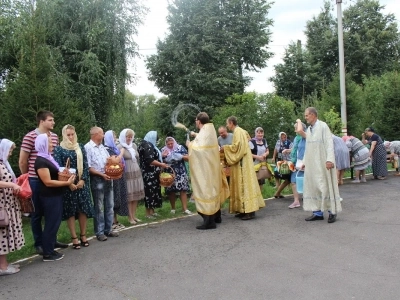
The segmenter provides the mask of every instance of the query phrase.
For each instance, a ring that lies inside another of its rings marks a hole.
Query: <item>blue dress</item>
[[[94,214],[94,210],[93,203],[91,197],[90,191],[89,174],[89,170],[86,152],[84,147],[82,144],[78,144],[81,149],[83,157],[83,173],[80,179],[76,177],[75,183],[76,185],[81,178],[85,182],[83,188],[72,191],[69,188],[65,189],[65,192],[63,196],[63,210],[62,219],[66,220],[72,217],[78,218],[79,213],[83,213],[86,214],[87,218],[93,218]],[[77,156],[75,150],[69,150],[65,149],[60,146],[57,146],[54,151],[54,157],[57,162],[60,166],[65,166],[66,162],[69,157],[70,160],[70,167],[77,170]]]
[[[176,176],[173,185],[170,187],[165,188],[165,192],[167,193],[185,191],[189,191],[189,184],[188,177],[184,160],[180,157],[183,155],[187,155],[188,153],[186,149],[182,145],[178,145],[177,149],[173,151],[169,154],[165,160],[166,163],[169,164],[174,171]],[[163,152],[165,147],[160,151]],[[168,168],[166,171],[168,172]]]

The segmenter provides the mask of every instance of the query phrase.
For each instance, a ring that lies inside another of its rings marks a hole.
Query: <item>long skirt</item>
[[[387,167],[386,152],[385,148],[383,144],[377,144],[372,154],[372,166],[374,178],[375,177],[379,176],[386,177],[388,173]]]

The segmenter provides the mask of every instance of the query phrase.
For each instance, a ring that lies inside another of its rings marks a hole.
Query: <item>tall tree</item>
[[[400,35],[395,17],[393,13],[385,14],[383,12],[384,6],[380,5],[379,1],[375,0],[358,0],[355,4],[348,7],[344,12],[344,20],[343,24],[345,52],[345,61],[347,72],[353,73],[353,79],[361,85],[363,76],[379,75],[399,67],[400,53]]]
[[[277,95],[294,101],[298,107],[299,107],[306,97],[312,93],[316,89],[319,77],[313,68],[313,66],[310,61],[310,57],[308,51],[302,47],[300,39],[296,44],[291,42],[285,52],[282,63],[275,66],[275,76],[269,79],[274,83],[275,89]]]
[[[270,39],[270,34],[269,28],[273,22],[267,17],[270,5],[266,0],[175,0],[168,6],[169,14],[167,20],[169,27],[170,33],[164,40],[157,43],[157,54],[149,57],[147,61],[147,67],[150,73],[149,79],[155,82],[160,91],[167,95],[172,103],[187,102],[198,104],[204,109],[222,105],[227,97],[235,93],[243,93],[245,87],[249,84],[250,78],[245,75],[247,70],[258,70],[266,65],[266,60],[272,55],[267,49]]]

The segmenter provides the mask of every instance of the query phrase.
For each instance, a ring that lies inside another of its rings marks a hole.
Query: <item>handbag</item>
[[[0,227],[7,227],[9,223],[9,219],[7,211],[6,211],[4,206],[0,206]],[[4,189],[1,189],[2,193],[3,193],[3,197],[4,201],[6,200],[5,196]]]
[[[35,211],[32,199],[32,191],[30,186],[29,181],[28,173],[26,173],[17,178],[17,183],[20,187],[20,191],[17,195],[20,201],[21,211],[23,213],[32,213]]]
[[[263,166],[259,167],[261,168],[256,172],[257,179],[259,180],[270,179],[272,176],[272,174],[268,168],[268,167],[263,165]]]
[[[20,190],[17,194],[18,198],[22,200],[29,199],[32,197],[32,191],[30,186],[29,181],[28,173],[26,173],[17,178],[17,180],[16,184],[20,186]]]

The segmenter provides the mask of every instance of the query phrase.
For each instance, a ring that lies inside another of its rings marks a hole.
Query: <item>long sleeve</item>
[[[333,139],[332,134],[329,128],[326,124],[323,125],[325,125],[323,129],[323,142],[325,147],[326,155],[326,161],[332,162],[335,163],[335,157],[334,150]]]
[[[247,132],[239,127],[237,127],[234,132],[233,136],[233,140],[231,145],[227,145],[223,146],[226,160],[228,164],[229,165],[233,165],[238,163],[247,153],[249,149],[249,146],[246,133],[248,133]]]

